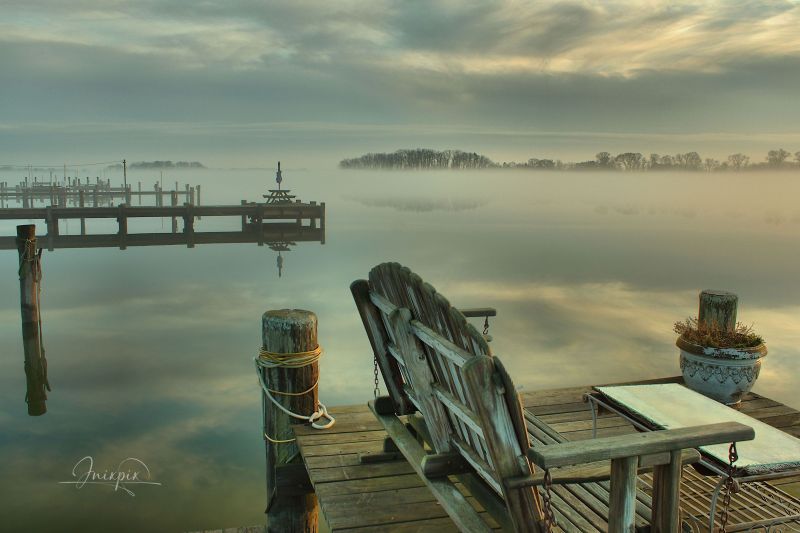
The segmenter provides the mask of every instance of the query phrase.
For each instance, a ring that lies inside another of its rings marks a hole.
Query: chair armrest
[[[490,316],[494,317],[497,313],[495,308],[487,307],[483,307],[481,308],[459,308],[458,311],[462,313],[465,317],[488,317]]]
[[[527,455],[535,464],[544,469],[645,455],[654,454],[714,444],[752,440],[756,434],[751,427],[735,422],[725,422],[716,424],[650,432],[587,440],[567,442],[528,449]]]
[[[609,460],[553,468],[551,472],[552,485],[606,481],[611,478],[611,464]],[[504,484],[506,488],[513,489],[528,486],[537,486],[544,485],[544,471],[538,469],[531,475],[505,479]],[[656,466],[669,464],[671,458],[669,452],[660,454],[640,456],[637,473],[641,474],[651,471]],[[690,448],[681,451],[681,465],[693,464],[700,461],[701,455],[696,449]]]

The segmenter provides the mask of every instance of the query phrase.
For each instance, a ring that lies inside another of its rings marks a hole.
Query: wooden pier
[[[394,457],[385,452],[386,432],[365,404],[333,407],[329,410],[337,419],[336,425],[328,430],[318,431],[304,425],[293,426],[311,487],[305,487],[296,472],[285,480],[296,491],[313,490],[318,499],[323,519],[331,532],[364,533],[451,533],[459,530],[411,466],[399,453]],[[541,420],[568,441],[592,439],[592,414],[582,396],[592,390],[592,385],[520,393],[527,420]],[[556,486],[552,489],[558,524],[555,530],[568,533],[607,531],[608,506],[596,491],[609,490],[606,482],[597,484],[580,484]],[[778,491],[793,504],[795,508],[780,508],[766,494],[754,494],[745,490],[733,496],[728,531],[783,531],[783,529],[750,528],[747,523],[770,514],[800,512],[800,473],[793,476],[770,481],[767,490]],[[681,499],[682,517],[698,531],[705,532],[710,498],[718,478],[702,476],[690,466],[684,466]],[[800,436],[800,411],[758,394],[748,393],[743,400],[739,411],[794,436]],[[641,492],[637,508],[636,524],[639,531],[647,531],[649,526],[648,500],[652,494],[652,474],[643,474],[636,479]],[[635,428],[622,418],[609,412],[598,417],[598,437],[636,433]],[[262,525],[237,528],[206,530],[202,533],[251,533],[267,531]],[[500,528],[473,498],[468,498],[488,525],[496,531]],[[536,444],[550,439],[531,423],[530,434]],[[680,376],[636,383],[683,382]],[[788,525],[796,529],[800,527],[799,518]]]
[[[367,463],[362,457],[384,457],[384,442],[387,435],[365,404],[330,409],[338,423],[329,430],[317,431],[305,426],[293,426],[304,463],[324,517],[331,531],[361,533],[384,532],[452,532],[457,528],[413,469],[399,454],[393,459]],[[592,419],[590,410],[582,398],[591,386],[521,393],[525,410],[547,424],[568,441],[592,439]],[[553,487],[554,499],[560,532],[606,531],[608,508],[593,491],[603,490],[601,482],[597,487],[585,488],[578,484]],[[703,531],[709,503],[717,478],[700,476],[691,466],[685,466],[681,505],[685,517]],[[749,393],[741,404],[742,412],[795,436],[800,436],[800,412],[760,395]],[[745,493],[734,496],[728,531],[736,531],[735,526],[775,512],[768,501]],[[620,435],[637,431],[628,422],[616,415],[605,413],[598,418],[598,437]],[[770,487],[791,494],[800,507],[800,475],[769,482]],[[649,515],[641,501],[637,511],[637,527],[648,526]],[[649,475],[641,475],[637,481],[646,499],[651,493]],[[534,442],[541,442],[548,437],[532,423],[529,431]],[[482,509],[478,509],[488,525],[497,530],[497,525]],[[681,378],[670,378],[654,382],[680,382]]]
[[[91,182],[87,179],[84,183],[79,179],[62,182],[25,182],[12,186],[5,182],[0,182],[0,208],[14,209],[8,204],[15,202],[26,208],[34,207],[37,202],[46,205],[65,207],[72,205],[78,207],[97,207],[114,204],[117,199],[130,206],[136,198],[138,206],[143,204],[143,198],[153,197],[156,206],[164,206],[164,197],[171,198],[176,197],[194,205],[200,205],[201,185],[193,186],[186,184],[182,187],[176,182],[173,190],[165,190],[160,182],[156,182],[151,190],[143,190],[141,182],[137,182],[136,188],[131,184],[112,186],[110,180],[102,180],[98,177],[96,182]]]
[[[219,205],[199,206],[186,203],[182,206],[130,206],[123,204],[113,207],[74,207],[12,208],[0,210],[0,220],[44,220],[47,226],[47,235],[41,238],[50,251],[58,247],[89,247],[118,246],[123,249],[129,246],[140,246],[164,244],[185,244],[190,247],[201,243],[232,242],[255,242],[261,245],[281,241],[312,241],[325,242],[325,203],[315,203],[268,204],[243,202],[239,205]],[[183,220],[183,235],[179,237],[163,233],[128,233],[128,221],[133,218],[172,218],[172,234],[178,234],[178,220]],[[195,232],[194,220],[202,217],[241,217],[241,232]],[[86,219],[115,219],[118,225],[118,233],[109,235],[86,235]],[[81,220],[81,235],[60,235],[59,221],[71,219]],[[0,238],[0,249],[14,249],[13,238]]]

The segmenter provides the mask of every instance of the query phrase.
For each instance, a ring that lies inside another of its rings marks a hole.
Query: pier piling
[[[49,390],[46,361],[41,336],[41,321],[39,303],[41,272],[41,252],[37,248],[35,225],[18,225],[17,230],[17,244],[19,255],[20,298],[25,371],[27,386],[26,400],[30,417],[46,414],[46,389]]]
[[[273,392],[270,399],[262,390],[263,427],[266,449],[267,531],[271,533],[282,532],[317,532],[319,511],[316,495],[309,489],[298,489],[297,479],[305,475],[305,468],[301,460],[298,447],[294,440],[291,425],[298,422],[276,406],[275,401],[291,412],[306,415],[316,411],[318,400],[318,389],[319,369],[317,360],[303,366],[276,364],[270,368],[259,367],[264,383]],[[282,309],[267,311],[262,318],[263,357],[271,357],[273,361],[286,361],[286,354],[293,354],[298,358],[318,349],[316,315],[311,311]],[[293,483],[281,481],[285,479],[294,479]]]

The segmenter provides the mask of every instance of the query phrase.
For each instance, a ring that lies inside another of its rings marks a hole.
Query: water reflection
[[[459,307],[496,307],[492,347],[521,387],[532,389],[662,377],[680,373],[672,323],[696,311],[698,291],[709,286],[740,293],[740,310],[766,338],[770,351],[754,390],[798,408],[795,379],[800,372],[800,286],[800,233],[794,224],[773,225],[764,219],[767,211],[794,217],[800,182],[795,176],[606,175],[386,172],[292,172],[293,188],[327,199],[330,230],[326,246],[292,246],[290,252],[249,245],[129,247],[125,252],[103,249],[61,249],[46,255],[42,315],[47,328],[51,380],[59,392],[46,417],[31,418],[19,407],[26,388],[19,371],[20,339],[16,253],[0,253],[0,270],[7,274],[0,290],[0,374],[0,498],[6,506],[0,530],[186,531],[257,524],[263,521],[263,444],[260,433],[260,395],[251,360],[260,343],[260,317],[265,310],[292,307],[311,309],[319,316],[319,337],[327,352],[321,361],[320,398],[329,406],[366,402],[371,397],[372,353],[347,287],[381,261],[396,260],[411,267]],[[135,498],[103,490],[76,489],[60,485],[77,461],[88,454],[102,465],[115,465],[129,455],[145,462],[162,486],[138,492]],[[207,201],[230,204],[263,193],[263,173],[203,171],[180,177],[201,185]],[[350,190],[369,198],[408,198],[409,191],[421,191],[434,203],[482,201],[479,209],[411,211],[351,201]],[[214,222],[204,217],[202,230],[241,231],[240,220]],[[134,229],[157,233],[157,218]],[[113,234],[116,224],[96,222],[96,230]],[[284,261],[280,280],[275,273],[277,253]],[[638,210],[639,216],[619,213],[613,207]],[[11,234],[14,226],[0,224],[0,234]]]

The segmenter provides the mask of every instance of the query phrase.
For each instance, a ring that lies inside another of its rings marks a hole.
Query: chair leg
[[[681,461],[681,450],[671,451],[669,464],[654,467],[653,478],[652,517],[651,521],[653,533],[675,533],[679,531],[679,501],[682,470]]]

